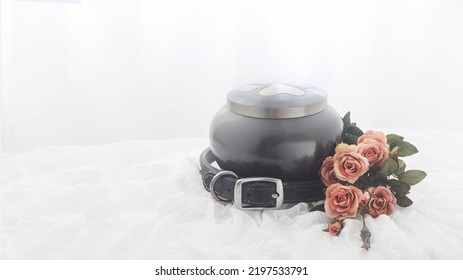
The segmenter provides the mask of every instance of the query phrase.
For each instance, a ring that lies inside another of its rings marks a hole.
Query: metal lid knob
[[[288,118],[296,118],[316,114],[324,110],[327,105],[327,94],[322,90],[313,86],[306,85],[289,82],[271,82],[273,83],[252,84],[246,85],[231,91],[227,97],[227,105],[230,111],[242,115],[250,117],[261,118],[283,119]]]

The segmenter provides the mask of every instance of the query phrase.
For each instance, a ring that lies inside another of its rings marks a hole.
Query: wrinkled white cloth
[[[333,237],[323,231],[329,221],[323,212],[307,212],[312,205],[301,203],[288,209],[260,211],[240,211],[229,205],[225,206],[218,203],[204,190],[197,168],[199,153],[209,145],[207,139],[189,139],[124,142],[86,147],[52,147],[24,153],[4,153],[1,198],[2,231],[1,235],[2,257],[6,259],[459,259],[463,258],[463,197],[461,156],[451,155],[463,141],[463,134],[431,131],[405,132],[421,150],[419,154],[406,159],[410,168],[427,170],[428,176],[422,183],[413,187],[410,196],[415,203],[409,208],[398,208],[392,216],[368,217],[366,221],[372,234],[370,251],[361,250],[360,232],[362,224],[360,219],[348,219],[339,237]]]

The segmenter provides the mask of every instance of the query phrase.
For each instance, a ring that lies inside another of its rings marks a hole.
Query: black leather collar
[[[248,210],[277,209],[281,207],[283,203],[287,204],[303,202],[312,202],[324,199],[324,186],[321,180],[305,181],[283,182],[279,179],[271,178],[240,178],[232,172],[228,171],[222,171],[211,165],[215,160],[215,156],[209,148],[202,152],[200,159],[200,169],[204,187],[207,191],[211,191],[211,181],[212,183],[212,190],[211,194],[220,202],[227,203],[232,203],[238,208]]]

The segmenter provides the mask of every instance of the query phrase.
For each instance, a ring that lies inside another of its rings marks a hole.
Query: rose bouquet
[[[320,177],[326,188],[325,192],[326,198],[325,203],[312,208],[312,210],[324,211],[331,220],[326,231],[335,236],[339,234],[343,227],[343,221],[348,218],[355,218],[360,215],[364,223],[360,235],[363,242],[362,248],[369,249],[371,235],[365,223],[365,215],[369,215],[375,218],[381,215],[392,215],[396,206],[407,207],[413,203],[407,196],[412,186],[420,182],[426,177],[426,173],[420,170],[406,170],[406,163],[400,158],[410,156],[418,152],[417,148],[409,142],[404,141],[404,137],[394,134],[385,135],[383,132],[371,130],[364,132],[350,121],[350,112],[343,117],[344,126],[341,136],[342,143],[336,146],[334,155],[325,159],[319,172]]]

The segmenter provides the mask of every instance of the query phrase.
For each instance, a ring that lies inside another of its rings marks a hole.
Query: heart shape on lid
[[[302,96],[306,94],[307,93],[303,90],[299,88],[285,84],[281,83],[276,83],[264,88],[259,91],[259,95],[264,96],[272,96],[282,94],[287,94],[295,96]]]

